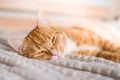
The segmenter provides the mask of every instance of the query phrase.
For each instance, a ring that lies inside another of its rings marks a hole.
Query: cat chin
[[[60,55],[62,56],[52,56],[52,60],[60,60],[64,58],[64,55]]]
[[[58,56],[52,56],[52,60],[58,60],[59,59]]]

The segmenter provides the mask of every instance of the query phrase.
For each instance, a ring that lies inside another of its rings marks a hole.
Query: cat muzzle
[[[52,55],[54,56],[58,56],[59,55],[57,50],[51,50]]]

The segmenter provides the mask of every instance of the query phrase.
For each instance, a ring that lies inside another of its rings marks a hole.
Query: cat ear
[[[22,46],[24,39],[22,39],[10,38],[9,40],[8,38],[8,43],[13,49],[21,54],[23,54],[22,50]]]
[[[44,19],[42,14],[40,13],[38,13],[37,22],[37,26],[39,27],[40,26],[44,27],[48,26],[48,22]]]

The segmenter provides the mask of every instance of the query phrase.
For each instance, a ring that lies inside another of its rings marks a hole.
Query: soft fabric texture
[[[62,60],[39,60],[31,59],[24,57],[13,51],[13,49],[8,45],[6,39],[7,41],[8,36],[18,35],[17,36],[17,37],[25,35],[20,33],[19,34],[15,33],[11,34],[4,33],[0,33],[0,72],[1,72],[0,76],[0,80],[120,80],[120,64],[118,63],[113,62],[108,60],[103,59],[103,58],[92,57],[73,55],[65,55],[65,58]]]

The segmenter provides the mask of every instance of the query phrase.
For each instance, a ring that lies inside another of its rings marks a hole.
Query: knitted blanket
[[[106,60],[102,58],[92,57],[76,55],[65,55],[65,58],[61,60],[39,60],[31,59],[24,57],[20,55],[11,48],[8,44],[6,40],[10,34],[8,33],[0,33],[0,80],[120,80],[120,64],[118,63],[113,62],[108,60]],[[20,36],[24,34],[19,34],[16,36]],[[17,34],[14,34],[11,36],[15,35]]]

